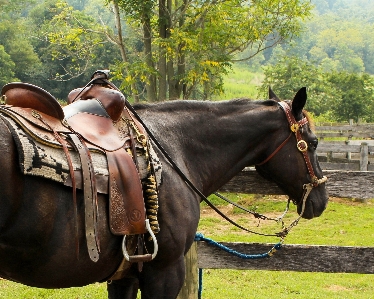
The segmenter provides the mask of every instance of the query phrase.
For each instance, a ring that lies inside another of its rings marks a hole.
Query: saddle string
[[[221,199],[243,211],[249,213],[247,214],[251,214],[256,218],[262,220],[267,220],[274,221],[278,223],[281,222],[284,217],[288,211],[289,209],[289,204],[290,200],[288,200],[288,203],[285,210],[281,216],[276,218],[270,217],[248,209],[239,204],[232,201],[218,192],[216,192],[212,193]]]
[[[69,168],[69,172],[71,177],[72,187],[73,202],[74,210],[75,234],[75,242],[77,259],[79,259],[79,242],[78,215],[77,201],[76,188],[76,183],[73,165],[73,163],[70,156],[69,151],[65,142],[61,136],[43,119],[42,115],[37,112],[38,111],[33,110],[31,115],[37,119],[38,119],[52,131],[55,138],[61,145],[67,161]]]

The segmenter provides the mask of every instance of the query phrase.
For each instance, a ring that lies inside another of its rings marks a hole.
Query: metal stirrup
[[[123,238],[122,245],[122,251],[125,259],[130,262],[142,262],[149,261],[153,260],[156,256],[158,251],[158,245],[157,240],[151,228],[149,223],[149,219],[146,219],[145,222],[147,230],[149,233],[153,241],[154,246],[154,250],[153,254],[138,255],[134,255],[130,256],[127,251],[126,246],[126,234]]]

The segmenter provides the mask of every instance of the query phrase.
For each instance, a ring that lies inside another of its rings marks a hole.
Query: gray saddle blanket
[[[70,186],[72,185],[70,175],[69,166],[66,160],[66,156],[61,148],[49,146],[39,142],[32,138],[10,118],[2,115],[1,117],[5,119],[16,143],[19,155],[19,164],[22,174],[42,177]],[[99,150],[91,150],[90,152],[94,169],[98,192],[108,194],[108,180],[109,176],[107,159],[104,153]],[[81,172],[81,164],[79,154],[71,150],[70,154],[73,164],[76,181],[76,187],[82,189]],[[151,145],[149,147],[149,153],[151,158],[151,162],[155,171],[157,184],[160,185],[162,168],[159,160]],[[141,180],[147,176],[147,162],[142,155],[138,157],[139,173]],[[122,127],[119,131],[127,130],[127,127]]]

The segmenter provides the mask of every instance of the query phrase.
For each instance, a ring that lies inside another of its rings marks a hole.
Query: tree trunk
[[[184,49],[185,45],[184,41],[183,43],[182,42],[178,47],[178,65],[177,72],[178,78],[182,78],[185,76],[186,66],[185,59],[185,55],[182,49]],[[178,80],[177,93],[178,91],[179,98],[182,94],[183,99],[187,99],[187,95],[186,84]],[[185,20],[185,14],[184,12],[188,4],[188,0],[183,0],[183,3],[181,11],[182,11],[181,15],[179,19],[179,27],[183,27]]]
[[[121,55],[122,60],[127,63],[129,63],[129,61],[123,41],[122,34],[122,29],[120,15],[119,7],[117,1],[113,1],[113,8],[115,16],[115,20],[118,34],[117,39],[117,43],[119,47]],[[139,99],[136,87],[134,83],[132,83],[131,86],[131,92],[135,102],[139,102]],[[127,67],[126,66],[126,70],[127,74],[129,71]]]
[[[152,37],[150,17],[149,12],[145,11],[143,13],[143,27],[144,41],[145,61],[147,65],[148,69],[150,69],[154,70],[154,65],[152,56]],[[147,101],[151,102],[153,101],[157,101],[156,80],[156,76],[152,73],[148,74],[148,79],[146,83],[147,99]]]
[[[167,66],[166,51],[165,46],[162,42],[159,47],[159,59],[158,63],[159,71],[159,101],[163,101],[167,99]],[[159,36],[161,40],[167,38],[167,28],[169,24],[167,22],[167,17],[166,0],[159,0]]]
[[[169,90],[169,98],[170,100],[174,100],[179,98],[177,87],[178,83],[176,79],[175,80],[174,64],[173,59],[169,59],[167,62],[167,71]],[[172,28],[171,19],[172,4],[172,0],[167,0],[167,9],[169,13],[168,16],[168,23],[169,25],[167,29],[167,37],[170,37],[170,32]]]

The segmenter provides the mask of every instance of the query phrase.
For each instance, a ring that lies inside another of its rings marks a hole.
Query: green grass
[[[90,285],[85,287],[79,288],[57,289],[43,289],[25,286],[21,284],[12,282],[5,280],[0,280],[0,299],[41,299],[39,298],[47,299],[98,299],[107,298],[106,284],[102,283],[98,283]]]
[[[224,77],[224,93],[220,95],[213,98],[215,100],[224,100],[244,97],[254,99],[258,99],[258,86],[261,85],[264,75],[261,73],[254,73],[249,70],[245,66],[235,65],[233,67],[233,71]]]
[[[284,298],[291,299],[295,298],[316,299],[327,299],[331,298],[338,299],[366,299],[373,298],[374,290],[374,275],[344,274],[314,273],[290,272],[252,271],[216,270],[205,270],[203,276],[203,299],[223,298],[227,299],[248,298],[264,299],[273,298]]]
[[[374,246],[374,223],[373,219],[374,211],[374,204],[371,200],[366,203],[361,203],[352,199],[331,199],[325,212],[319,217],[309,220],[301,219],[298,225],[292,229],[286,239],[286,243],[299,244],[334,245],[361,246]],[[200,221],[199,230],[205,234],[220,241],[257,242],[276,242],[276,238],[253,235],[245,233],[223,220],[220,220],[219,216],[209,214],[207,217],[203,217]],[[286,197],[266,196],[259,198],[253,195],[239,194],[230,194],[229,198],[249,208],[261,213],[268,214],[274,217],[281,215],[286,207]],[[232,208],[228,213],[235,216],[238,222],[259,231],[270,231],[274,232],[280,229],[280,226],[271,222],[261,221],[258,228],[258,221],[249,215],[237,212],[236,208]],[[296,208],[291,204],[290,210],[284,219],[286,225],[289,225],[293,220],[297,218]],[[216,204],[223,202],[215,197],[212,201]],[[220,223],[214,227],[210,224],[215,222]],[[209,209],[206,205],[202,205],[202,209]],[[222,231],[226,233],[219,233]]]

